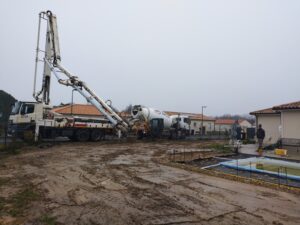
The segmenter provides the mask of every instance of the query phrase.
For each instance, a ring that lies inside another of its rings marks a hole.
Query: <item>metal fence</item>
[[[279,166],[272,170],[273,174],[265,173],[263,172],[264,168],[257,167],[257,164],[251,162],[247,165],[251,169],[247,169],[247,170],[239,168],[239,164],[241,159],[227,159],[229,161],[234,161],[236,165],[236,168],[229,168],[220,164],[226,160],[226,158],[219,157],[217,156],[209,158],[206,157],[207,151],[193,151],[188,149],[184,149],[178,150],[172,149],[174,150],[169,151],[169,161],[189,164],[198,167],[202,169],[210,170],[218,172],[222,174],[226,174],[233,175],[238,177],[247,179],[251,183],[255,183],[260,182],[276,184],[279,186],[283,185],[293,187],[300,188],[300,180],[294,180],[289,177],[289,167]],[[194,162],[204,162],[202,163],[196,163]],[[260,173],[258,169],[262,170]],[[245,163],[242,164],[245,166]]]
[[[249,162],[248,166],[250,167],[247,170],[239,168],[239,159],[235,160],[236,165],[235,169],[226,167],[221,165],[215,167],[211,167],[211,169],[220,171],[221,172],[235,175],[241,177],[248,178],[251,182],[251,180],[256,181],[260,181],[267,182],[280,185],[284,185],[294,187],[300,188],[300,180],[291,179],[288,172],[289,168],[284,166],[279,166],[275,168],[274,169],[272,174],[268,173],[265,173],[264,170],[267,171],[262,167],[264,166],[261,167],[255,163]],[[244,162],[243,165],[245,166]],[[259,169],[260,171],[257,170]]]

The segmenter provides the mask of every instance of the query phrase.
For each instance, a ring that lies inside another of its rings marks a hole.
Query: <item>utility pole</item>
[[[202,115],[201,128],[201,136],[203,136],[203,109],[207,107],[208,106],[202,106]]]

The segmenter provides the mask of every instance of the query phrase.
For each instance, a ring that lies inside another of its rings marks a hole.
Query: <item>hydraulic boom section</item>
[[[45,60],[52,61],[53,65],[57,65],[61,58],[60,55],[59,41],[58,37],[56,17],[51,11],[46,11],[48,12],[43,12],[39,13],[38,36],[37,40],[36,57],[35,69],[34,78],[34,85],[33,96],[37,102],[43,103],[46,105],[50,105],[50,87],[51,73],[51,69]],[[40,91],[36,93],[36,84],[38,64],[39,61],[43,61],[44,65],[42,87]],[[45,44],[45,50],[40,50],[40,45],[41,23],[44,19],[47,23],[47,30]],[[39,52],[44,52],[44,60],[39,59]]]
[[[86,83],[78,79],[78,77],[74,75],[62,66],[61,61],[58,32],[57,27],[57,20],[55,15],[50,11],[45,12],[41,12],[39,15],[38,36],[36,52],[36,59],[34,79],[34,88],[33,95],[36,100],[43,103],[47,106],[50,102],[49,96],[50,90],[50,83],[51,73],[53,73],[57,79],[59,83],[66,86],[70,86],[78,91],[85,99],[96,107],[113,125],[116,129],[121,130],[123,134],[128,132],[129,127],[128,123],[123,120],[117,113],[114,109],[98,96],[90,89]],[[40,61],[42,61],[44,64],[43,81],[41,91],[36,92],[36,83],[38,63]],[[39,46],[41,29],[41,25],[42,21],[46,21],[47,23],[46,42],[45,51],[40,50]],[[39,58],[39,52],[44,52],[44,58],[41,60]],[[61,78],[61,74],[65,75],[65,78]],[[42,97],[39,96],[42,94]]]

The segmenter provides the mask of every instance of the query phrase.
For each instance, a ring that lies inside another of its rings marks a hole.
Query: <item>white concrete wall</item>
[[[282,130],[282,138],[295,139],[300,139],[300,110],[298,111],[283,111],[281,112]]]
[[[194,130],[194,134],[199,134],[200,129],[202,121],[200,120],[193,120],[192,118],[190,126],[190,130]],[[214,130],[214,121],[208,121],[204,120],[203,123],[203,127],[205,127],[205,132],[209,132]]]
[[[257,115],[256,117],[257,121],[257,125],[261,123],[262,127],[265,131],[265,135],[264,144],[273,144],[277,142],[281,135],[280,136],[280,131],[279,129],[281,122],[280,114],[265,114],[261,115]]]
[[[246,120],[243,121],[239,124],[244,132],[247,132],[247,128],[251,128],[253,126]]]
[[[215,124],[215,131],[217,132],[221,131],[219,132],[227,132],[225,131],[230,132],[232,129],[232,125],[228,124]]]

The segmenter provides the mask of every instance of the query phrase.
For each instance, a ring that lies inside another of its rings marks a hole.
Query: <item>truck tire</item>
[[[77,141],[77,139],[76,134],[68,137],[71,141]]]
[[[104,132],[98,129],[94,129],[94,131],[93,129],[90,136],[90,140],[93,141],[101,141],[99,140],[103,139],[104,134],[102,133]]]
[[[82,129],[80,129],[76,131],[76,139],[81,142],[83,142],[88,141],[90,136],[90,132],[88,130]]]
[[[144,134],[143,130],[138,130],[137,134],[137,138],[138,140],[142,140],[144,138]]]

